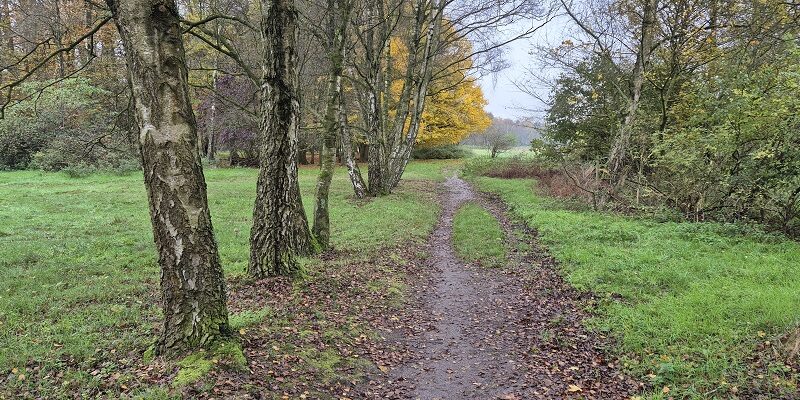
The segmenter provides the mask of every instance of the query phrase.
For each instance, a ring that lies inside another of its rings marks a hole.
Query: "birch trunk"
[[[157,347],[159,352],[172,354],[200,347],[229,332],[225,285],[211,222],[202,167],[196,150],[197,130],[188,92],[187,68],[175,0],[107,0],[124,45],[139,132],[139,145],[161,275],[162,305],[164,320],[162,333]]]
[[[388,21],[385,14],[385,4],[383,0],[371,0],[367,7],[369,25],[376,27],[367,31],[365,55],[369,65],[367,78],[368,86],[366,104],[366,134],[369,144],[367,153],[368,165],[368,193],[371,197],[390,193],[386,187],[386,177],[388,170],[387,156],[388,148],[386,133],[386,122],[388,118],[388,110],[384,100],[389,98],[391,57],[389,48],[390,42],[389,38],[390,33],[387,27]]]
[[[261,0],[262,26],[262,35],[264,46],[264,57],[261,96],[260,155],[260,171],[257,186],[257,195],[254,208],[254,221],[250,238],[251,250],[248,272],[254,276],[294,275],[299,271],[295,256],[313,254],[312,240],[300,194],[297,167],[299,103],[297,91],[298,76],[296,67],[297,13],[293,0]]]
[[[339,108],[340,140],[343,157],[354,192],[355,197],[359,199],[365,199],[367,187],[364,181],[358,165],[355,158],[351,135],[349,130],[344,101],[344,97],[340,94],[340,100],[341,104]]]
[[[329,205],[329,190],[335,167],[335,159],[337,134],[340,130],[340,124],[343,64],[345,56],[345,39],[348,15],[347,7],[343,4],[344,0],[328,0],[328,46],[331,52],[329,56],[329,73],[326,111],[323,122],[324,130],[320,160],[320,172],[317,180],[313,227],[312,232],[318,243],[323,249],[328,248],[330,239]]]
[[[419,23],[419,29],[427,23],[427,29],[424,42],[420,30],[416,34],[415,50],[424,44],[418,75],[408,74],[405,85],[410,88],[409,92],[412,108],[406,108],[406,112],[410,121],[404,132],[405,119],[397,126],[396,143],[389,158],[390,166],[390,174],[387,183],[389,190],[393,190],[399,183],[410,158],[419,130],[428,90],[432,77],[432,71],[437,49],[439,44],[440,29],[444,13],[445,1],[433,1],[429,10],[420,10]],[[422,8],[427,2],[421,1],[419,7]],[[416,56],[411,58],[416,60]]]

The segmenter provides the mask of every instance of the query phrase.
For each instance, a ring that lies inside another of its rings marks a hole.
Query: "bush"
[[[53,140],[40,151],[34,154],[27,168],[51,172],[61,171],[73,167],[80,169],[90,166],[97,170],[105,170],[121,176],[140,169],[139,161],[130,154],[107,150],[101,146],[87,147],[85,142],[70,137],[60,137]]]
[[[600,191],[599,187],[602,183],[594,178],[594,171],[592,167],[577,165],[564,168],[543,160],[516,156],[508,158],[478,158],[470,160],[466,165],[464,169],[468,174],[507,179],[534,179],[537,183],[537,188],[546,195],[564,199],[577,200],[592,204],[597,208],[599,199],[595,197]]]
[[[8,106],[4,119],[0,119],[0,169],[17,169],[34,168],[46,171],[59,171],[72,165],[81,170],[85,164],[100,168],[107,166],[115,168],[123,164],[130,165],[136,153],[126,131],[117,127],[132,126],[132,114],[123,110],[118,110],[118,100],[113,92],[93,84],[88,79],[74,78],[42,90],[50,82],[29,82],[20,87],[21,96],[29,98]]]
[[[141,171],[141,166],[139,161],[135,159],[131,158],[123,158],[118,160],[114,165],[106,169],[110,170],[113,174],[121,176],[128,175],[132,174],[132,173]]]
[[[467,157],[467,152],[461,147],[457,145],[446,145],[444,146],[426,148],[415,148],[411,156],[416,159],[459,159]]]

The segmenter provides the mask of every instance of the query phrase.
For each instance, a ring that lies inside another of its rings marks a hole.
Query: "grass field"
[[[62,381],[84,388],[99,384],[92,371],[107,352],[142,352],[152,342],[159,319],[158,298],[159,273],[150,225],[144,185],[140,174],[121,176],[98,174],[83,178],[69,178],[63,174],[32,171],[0,172],[0,283],[0,374],[14,374],[17,386],[37,386],[37,377],[55,371],[63,371]],[[404,182],[394,195],[363,202],[353,201],[351,187],[344,170],[337,170],[331,190],[332,245],[339,250],[361,252],[411,241],[423,241],[431,230],[438,212],[425,194],[415,188],[415,180],[443,180],[442,169],[448,167],[449,162],[413,162],[407,169]],[[248,243],[257,174],[255,169],[207,169],[206,174],[211,212],[220,254],[226,275],[232,277],[243,273],[248,259]],[[301,190],[310,217],[317,168],[301,168]],[[100,368],[112,370],[118,366],[101,364]]]
[[[465,261],[476,262],[480,265],[487,267],[499,267],[504,264],[506,256],[506,247],[504,235],[496,218],[479,205],[472,203],[467,203],[458,210],[453,220],[453,245],[459,257]]]
[[[746,388],[761,387],[776,393],[797,393],[797,375],[772,356],[784,335],[800,323],[800,244],[737,225],[662,222],[568,208],[535,192],[533,181],[470,177],[480,189],[497,193],[509,204],[514,214],[538,230],[544,243],[559,261],[567,280],[578,288],[593,291],[603,299],[597,315],[589,324],[617,336],[628,371],[651,382],[654,389],[648,398],[730,398]],[[7,388],[0,387],[0,396],[26,389],[48,398],[93,391],[151,345],[159,322],[158,287],[159,278],[143,183],[139,173],[126,176],[99,174],[74,179],[60,173],[0,172],[0,307],[0,382],[6,377]],[[439,161],[410,163],[402,186],[393,195],[359,203],[351,198],[352,190],[343,169],[336,172],[331,194],[332,244],[349,255],[332,263],[352,263],[379,249],[426,239],[436,221],[438,209],[432,205],[431,181],[442,181],[445,172],[459,168],[461,162]],[[243,274],[248,257],[248,239],[257,170],[247,169],[210,169],[206,171],[212,217],[226,276],[232,279]],[[468,204],[458,211],[454,221],[454,245],[460,257],[486,265],[501,264],[507,250],[498,221],[478,205]],[[285,351],[299,354],[326,374],[331,374],[330,357],[314,348],[297,347]],[[402,291],[401,278],[384,269],[382,277],[367,284],[368,290],[397,294]],[[330,279],[320,261],[308,262],[309,280],[294,289],[299,292]],[[309,216],[317,168],[301,168],[301,188]],[[244,328],[266,318],[256,311],[232,315],[232,323]],[[270,324],[277,331],[287,324],[312,329],[284,314]],[[339,321],[321,319],[313,324],[338,327]],[[341,335],[362,335],[363,325]],[[323,318],[324,310],[311,308],[305,311]],[[55,375],[60,386],[51,386]]]
[[[518,156],[527,156],[531,153],[529,147],[525,146],[518,146],[507,151],[501,152],[496,157],[503,158]],[[461,145],[475,157],[489,157],[490,151],[486,148],[481,146]]]
[[[800,324],[800,244],[737,226],[708,223],[665,223],[595,212],[566,210],[555,201],[536,195],[532,181],[475,177],[479,189],[498,193],[511,207],[514,214],[539,231],[544,242],[559,261],[569,282],[579,288],[593,291],[608,298],[592,323],[597,329],[609,331],[621,340],[621,352],[627,353],[627,368],[640,376],[648,376],[654,386],[653,398],[732,398],[745,386],[768,387],[777,392],[798,393],[797,379],[784,364],[775,360],[767,365],[752,366],[749,358],[755,355],[769,355],[781,336]],[[621,301],[611,300],[620,295]]]

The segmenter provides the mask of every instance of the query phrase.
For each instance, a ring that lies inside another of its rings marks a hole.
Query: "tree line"
[[[798,94],[800,71],[800,3],[793,1],[596,0],[572,2],[561,0],[561,19],[572,27],[569,35],[559,45],[538,48],[537,55],[543,65],[560,71],[555,80],[534,71],[519,85],[534,95],[543,81],[550,87],[544,140],[533,143],[540,154],[558,162],[593,199],[598,207],[667,208],[677,210],[686,218],[694,220],[757,221],[796,235],[800,227],[800,128]]]
[[[105,163],[119,167],[133,156],[143,172],[161,275],[163,326],[156,348],[160,354],[174,354],[201,347],[230,333],[226,303],[226,289],[208,204],[202,162],[215,159],[220,148],[226,147],[232,158],[251,155],[259,168],[250,239],[249,274],[256,278],[298,274],[297,256],[312,255],[330,245],[328,194],[337,153],[347,169],[355,197],[387,195],[398,186],[414,146],[456,143],[479,126],[489,125],[475,76],[501,68],[500,46],[539,28],[535,24],[504,40],[495,32],[545,12],[538,5],[513,1],[395,0],[327,0],[323,1],[251,0],[108,0],[100,4],[89,0],[4,0],[0,6],[0,112],[0,161],[5,169],[36,167],[55,171],[77,163]],[[303,207],[297,178],[301,141],[311,131],[320,145],[320,165],[311,228]],[[368,157],[368,172],[365,180],[353,156],[359,147]]]

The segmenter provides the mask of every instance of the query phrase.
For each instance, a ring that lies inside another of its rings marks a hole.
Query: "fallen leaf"
[[[582,388],[576,385],[572,384],[570,386],[569,384],[567,391],[573,393],[582,391]]]

